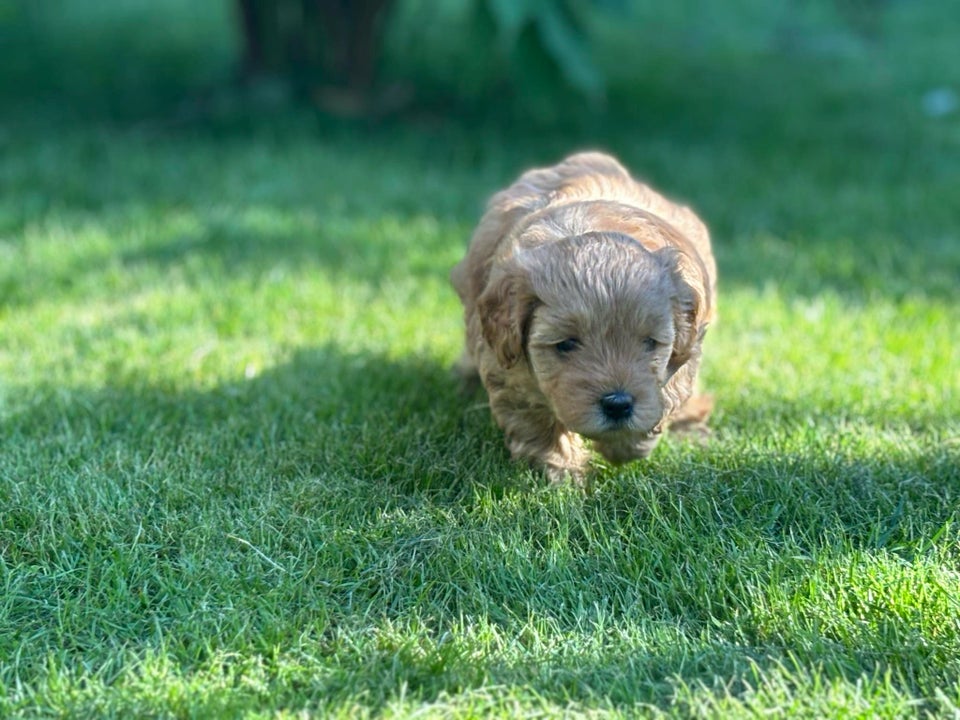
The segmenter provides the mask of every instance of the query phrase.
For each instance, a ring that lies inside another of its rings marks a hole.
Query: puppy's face
[[[502,279],[511,290],[501,295],[511,309],[513,327],[491,326],[487,340],[518,342],[517,362],[524,353],[534,380],[559,420],[566,428],[594,440],[609,440],[626,436],[645,436],[657,431],[664,412],[662,388],[679,366],[688,359],[695,295],[679,278],[675,251],[650,252],[628,237],[614,234],[591,234],[520,252]]]

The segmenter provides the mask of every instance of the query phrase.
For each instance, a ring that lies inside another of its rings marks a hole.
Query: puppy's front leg
[[[660,440],[659,433],[653,435],[637,438],[625,438],[618,442],[612,442],[594,441],[594,449],[612,463],[618,465],[626,463],[631,461],[648,457]]]
[[[551,484],[559,484],[570,482],[583,486],[586,482],[589,453],[579,435],[569,432],[562,432],[557,436],[556,441],[545,457],[539,459]]]
[[[491,399],[491,411],[499,426],[504,430],[507,446],[513,458],[526,460],[543,469],[552,483],[559,483],[571,480],[579,484],[584,481],[588,464],[589,453],[579,435],[569,432],[556,422],[551,411],[545,407],[537,405],[519,405],[514,398],[494,395]]]

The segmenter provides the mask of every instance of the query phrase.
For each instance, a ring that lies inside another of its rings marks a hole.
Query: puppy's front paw
[[[610,462],[617,465],[648,457],[656,446],[660,438],[659,434],[638,438],[626,438],[616,441],[594,441],[594,449]]]
[[[572,483],[583,486],[587,476],[589,457],[589,452],[580,436],[573,433],[561,432],[551,438],[551,442],[539,442],[523,441],[514,436],[508,438],[508,446],[514,459],[526,459],[535,466],[543,469],[551,484],[561,484]]]
[[[578,468],[551,466],[544,466],[544,472],[550,484],[558,486],[571,484],[578,487],[587,487],[587,473],[586,468]]]

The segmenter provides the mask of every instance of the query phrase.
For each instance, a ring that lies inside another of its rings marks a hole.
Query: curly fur
[[[513,185],[494,195],[473,236],[466,257],[452,270],[451,280],[465,307],[466,347],[458,368],[467,380],[478,374],[489,396],[491,411],[514,458],[529,460],[545,468],[552,479],[583,478],[589,459],[588,443],[611,462],[622,463],[649,455],[667,424],[702,425],[712,409],[709,398],[695,394],[704,332],[715,315],[716,270],[707,229],[691,210],[673,203],[634,179],[614,158],[596,152],[573,155],[554,167],[526,171]],[[629,398],[629,408],[611,412],[609,397]]]

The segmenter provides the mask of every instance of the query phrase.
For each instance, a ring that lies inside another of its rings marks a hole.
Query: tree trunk
[[[368,94],[376,84],[382,48],[385,19],[393,0],[235,0],[242,39],[242,68],[245,78],[266,73],[276,73],[314,88],[329,86],[360,95]]]

